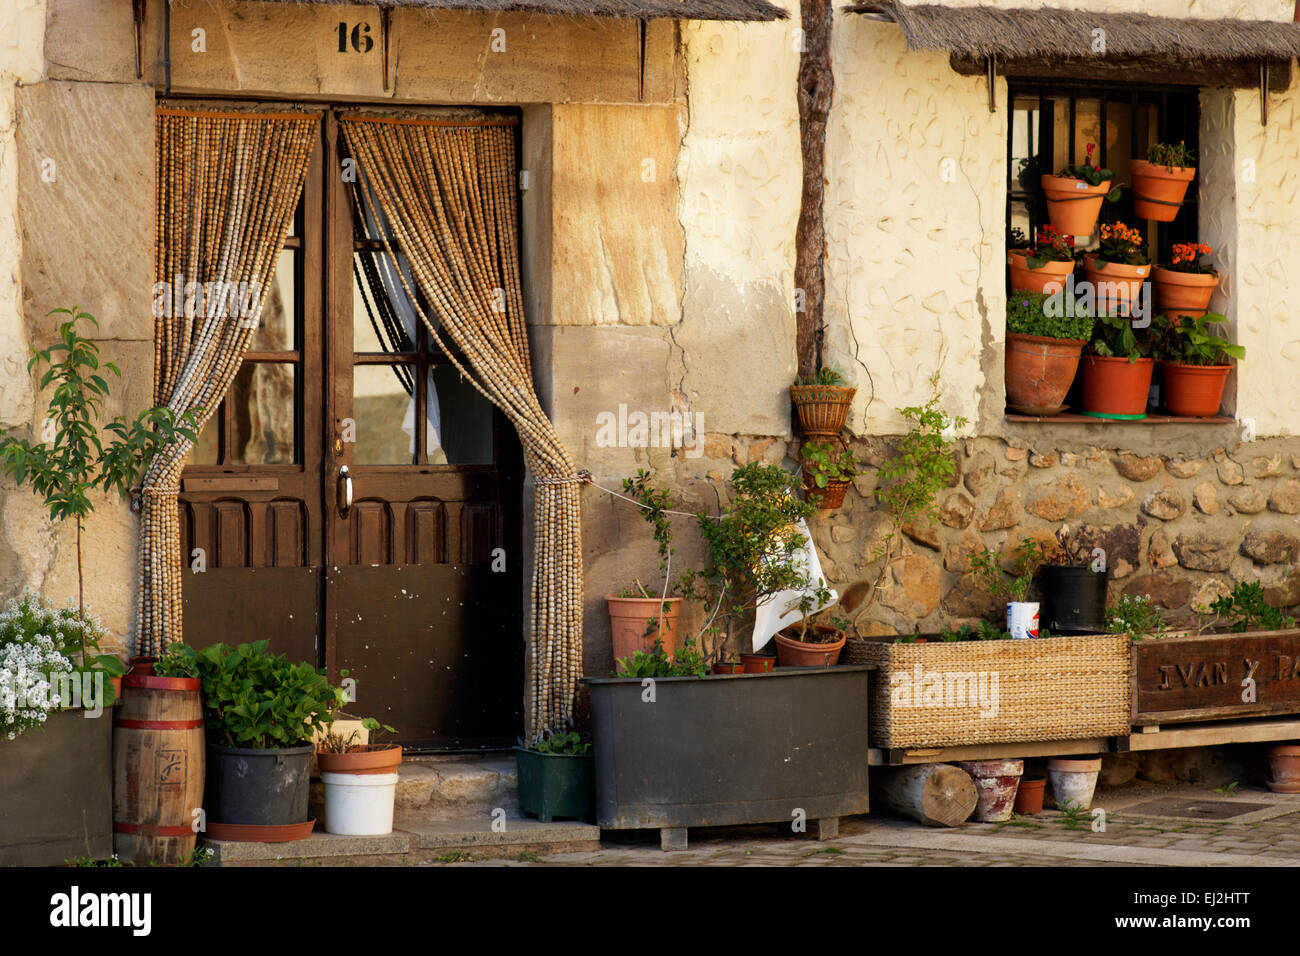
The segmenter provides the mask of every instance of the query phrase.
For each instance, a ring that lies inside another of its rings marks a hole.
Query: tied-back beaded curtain
[[[380,231],[390,257],[389,232],[396,241],[436,322],[421,307],[420,316],[430,333],[466,377],[507,416],[517,430],[534,483],[535,552],[531,591],[530,682],[526,733],[530,738],[571,725],[582,651],[582,577],[579,482],[573,464],[539,402],[533,384],[520,281],[515,180],[514,127],[509,122],[454,125],[444,122],[351,116],[340,118],[346,144],[368,189],[359,190],[374,219],[387,225]],[[445,334],[466,358],[468,369],[442,341]],[[411,301],[418,301],[413,289],[406,289]]]
[[[202,423],[212,416],[234,379],[248,344],[257,328],[279,255],[296,209],[319,128],[320,114],[227,113],[163,108],[156,116],[156,290],[166,290],[155,299],[155,404],[164,405],[178,416],[199,408]],[[151,461],[141,485],[137,653],[152,657],[182,638],[180,531],[178,497],[182,467],[193,443],[183,439],[166,447]]]

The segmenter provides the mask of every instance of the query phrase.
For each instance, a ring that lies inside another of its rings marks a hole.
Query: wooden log
[[[977,801],[976,788],[970,776],[959,768],[946,764],[920,764],[895,768],[878,768],[871,775],[872,801],[887,809],[914,819],[928,826],[959,826],[974,812]]]

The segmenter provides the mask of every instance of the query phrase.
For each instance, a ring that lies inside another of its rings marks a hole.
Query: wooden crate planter
[[[870,699],[871,743],[880,748],[911,748],[1087,738],[1126,735],[1130,729],[1130,670],[1129,639],[1122,634],[1038,639],[949,642],[916,644],[872,643],[866,653],[878,669],[872,674]]]
[[[1188,635],[1135,642],[1132,657],[1132,724],[1139,726],[1220,719],[1300,713],[1300,629],[1225,634]]]
[[[0,866],[58,866],[73,857],[105,858],[112,855],[112,711],[106,708],[100,716],[88,720],[81,708],[51,713],[42,729],[33,729],[11,740],[0,739],[0,767],[4,768],[0,788]]]
[[[661,828],[664,849],[685,847],[685,828],[773,822],[821,821],[820,834],[833,833],[839,816],[868,812],[868,667],[780,668],[772,673],[654,679],[652,702],[646,698],[651,689],[638,679],[584,679],[591,691],[598,823],[603,828]]]

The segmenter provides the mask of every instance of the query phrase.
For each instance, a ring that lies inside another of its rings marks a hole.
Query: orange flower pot
[[[835,633],[839,639],[825,643],[799,641],[793,636],[799,633],[798,625],[775,635],[779,665],[783,667],[804,666],[822,667],[836,665],[845,642],[845,634],[835,628],[824,625],[811,625],[823,638]]]
[[[1132,180],[1134,207],[1136,215],[1144,219],[1166,222],[1173,221],[1182,205],[1187,190],[1196,172],[1195,167],[1167,167],[1135,159],[1130,162],[1129,169]]]
[[[1145,415],[1154,367],[1153,358],[1141,358],[1132,363],[1125,357],[1108,357],[1089,355],[1083,357],[1081,365],[1082,381],[1082,407],[1085,412],[1106,417],[1125,417]]]
[[[1188,273],[1157,267],[1153,271],[1152,277],[1158,311],[1169,315],[1199,317],[1204,316],[1208,310],[1209,302],[1220,280],[1217,274]]]
[[[1172,415],[1188,417],[1206,417],[1218,415],[1222,401],[1222,396],[1231,365],[1196,366],[1177,363],[1162,362],[1164,381],[1165,404]]]
[[[629,657],[638,649],[647,653],[653,652],[656,638],[660,636],[659,624],[660,604],[667,604],[668,610],[663,614],[662,641],[663,647],[669,658],[674,658],[676,650],[680,647],[678,624],[681,608],[681,598],[666,598],[661,602],[660,598],[624,598],[613,595],[606,595],[611,624],[614,661]]]
[[[1024,291],[1040,293],[1064,289],[1067,278],[1074,272],[1075,265],[1074,261],[1048,261],[1040,268],[1030,268],[1026,259],[1032,254],[1030,249],[1007,253],[1007,261],[1010,268],[1011,287],[1013,291]]]
[[[1047,200],[1049,219],[1057,230],[1068,235],[1078,236],[1089,236],[1093,233],[1102,203],[1113,186],[1108,182],[1093,186],[1083,180],[1055,175],[1042,175],[1041,184]]]
[[[366,745],[362,748],[346,753],[336,753],[318,752],[317,757],[319,768],[322,772],[350,774],[378,774],[395,772],[402,761],[402,747],[398,745]]]
[[[1150,277],[1152,269],[1150,265],[1132,266],[1120,263],[1102,262],[1094,256],[1084,257],[1085,279],[1094,286],[1094,309],[1100,312],[1105,303],[1111,303],[1126,313],[1132,304],[1139,301],[1143,282]]]
[[[1066,340],[1015,333],[1007,333],[1005,375],[1007,402],[1014,406],[1043,409],[1059,407],[1075,376],[1082,347],[1086,343],[1082,340]]]

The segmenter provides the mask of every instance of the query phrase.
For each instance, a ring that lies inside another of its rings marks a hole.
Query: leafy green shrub
[[[1295,623],[1294,619],[1265,600],[1263,586],[1257,581],[1236,583],[1229,595],[1223,595],[1210,605],[1210,611],[1222,619],[1227,619],[1231,632],[1241,632],[1259,630],[1278,630],[1292,627]]]
[[[196,652],[183,644],[177,654],[192,657],[202,682],[203,703],[209,737],[213,742],[230,747],[263,748],[289,748],[311,743],[316,729],[332,725],[337,710],[348,702],[344,689],[331,686],[324,673],[305,663],[291,663],[282,655],[268,654],[268,640],[232,647],[216,643]]]
[[[191,647],[178,642],[174,642],[168,646],[168,651],[154,662],[154,675],[162,677],[196,679],[200,677],[197,656]]]
[[[1115,633],[1126,633],[1131,640],[1137,641],[1149,636],[1155,635],[1164,630],[1165,626],[1163,611],[1160,607],[1152,602],[1149,596],[1141,595],[1123,595],[1114,606],[1108,607],[1106,613],[1107,626]]]
[[[1173,144],[1157,142],[1149,145],[1147,161],[1154,165],[1165,166],[1171,170],[1177,167],[1188,167],[1194,165],[1196,157],[1194,151],[1187,147],[1185,141],[1181,141],[1177,144]]]
[[[1093,327],[1093,319],[1077,302],[1073,304],[1073,315],[1055,315],[1055,311],[1065,313],[1064,307],[1056,308],[1050,307],[1059,304],[1064,293],[1036,293],[1024,291],[1011,292],[1006,305],[1006,332],[1068,340],[1089,340]]]
[[[697,649],[693,638],[688,638],[673,660],[669,658],[660,639],[656,637],[653,650],[649,652],[638,650],[628,657],[616,660],[615,676],[637,678],[650,678],[688,676],[704,676],[707,672],[707,666],[703,657]]]
[[[591,751],[591,741],[584,740],[581,734],[575,731],[565,733],[553,733],[537,740],[531,749],[541,753],[557,755],[585,755]]]
[[[1031,539],[1023,539],[1014,552],[1014,566],[1015,572],[1010,581],[1002,566],[1000,557],[997,551],[987,548],[971,556],[971,572],[989,595],[996,599],[1003,598],[1009,601],[1021,602],[1025,599],[1034,574],[1043,559],[1041,550],[1036,542]]]
[[[801,447],[800,452],[806,475],[811,478],[817,489],[825,489],[831,481],[851,481],[858,473],[857,464],[851,452],[845,448],[837,456],[831,442],[808,442]]]
[[[1214,313],[1208,313],[1199,317],[1184,316],[1173,318],[1167,315],[1158,316],[1154,322],[1157,336],[1156,354],[1165,361],[1198,366],[1227,364],[1229,358],[1244,360],[1245,348],[1213,334],[1209,330],[1209,326],[1226,321],[1226,316]]]
[[[822,367],[812,376],[806,379],[801,376],[797,376],[794,385],[799,386],[812,385],[841,387],[848,385],[842,374],[831,367]]]

